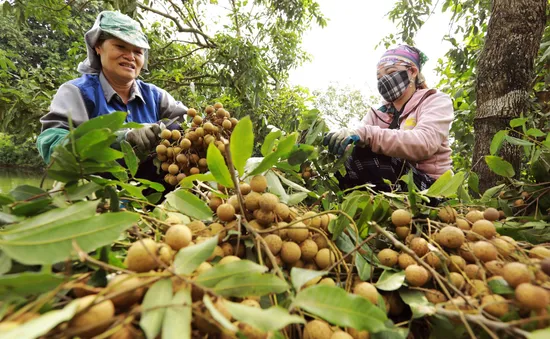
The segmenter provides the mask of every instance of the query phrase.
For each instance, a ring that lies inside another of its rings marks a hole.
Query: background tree
[[[481,159],[490,153],[491,140],[498,131],[506,129],[512,119],[520,116],[526,109],[530,92],[532,88],[534,63],[540,44],[546,21],[546,10],[547,0],[530,1],[524,0],[514,0],[510,1],[494,0],[484,48],[478,59],[477,83],[476,87],[477,99],[477,109],[474,121],[475,143],[473,154],[473,162],[479,164],[474,169],[481,177],[480,189],[484,190],[495,185],[499,178]],[[521,161],[521,149],[506,143],[501,149],[501,156],[519,170]]]

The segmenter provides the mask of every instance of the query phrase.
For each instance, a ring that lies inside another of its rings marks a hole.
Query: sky
[[[321,7],[321,11],[329,19],[326,28],[315,26],[303,36],[303,48],[312,56],[312,61],[304,64],[290,73],[290,83],[307,87],[311,90],[327,88],[330,83],[337,83],[342,86],[350,86],[368,96],[377,95],[376,80],[376,65],[385,48],[382,46],[375,50],[376,45],[388,34],[397,32],[396,28],[386,15],[397,1],[393,0],[317,0]],[[438,79],[434,70],[438,59],[443,57],[446,51],[450,48],[450,44],[443,41],[444,35],[449,33],[449,27],[450,15],[442,14],[440,10],[436,10],[419,32],[416,38],[416,47],[423,51],[429,59],[424,67],[423,72],[429,86],[437,83]]]

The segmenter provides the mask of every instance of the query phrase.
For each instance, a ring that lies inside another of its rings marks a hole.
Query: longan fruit
[[[457,289],[462,290],[466,282],[465,281],[464,277],[460,274],[456,272],[451,272],[449,276],[451,282]]]
[[[401,269],[405,269],[409,266],[411,265],[415,265],[416,263],[415,259],[413,257],[406,253],[400,253],[398,257],[398,262],[399,266]]]
[[[477,210],[473,210],[469,212],[468,212],[465,217],[472,224],[479,220],[485,219],[484,218],[483,214],[481,211]]]
[[[216,211],[218,218],[223,221],[230,221],[234,219],[235,217],[235,209],[231,204],[225,203],[219,206]]]
[[[476,263],[476,259],[474,255],[472,245],[473,247],[473,243],[469,242],[466,242],[462,244],[462,245],[459,249],[458,254],[468,262],[472,263]]]
[[[177,251],[184,247],[188,246],[192,239],[192,233],[188,226],[182,225],[173,225],[167,230],[165,237],[165,243],[170,246],[173,250]]]
[[[218,263],[218,265],[222,265],[227,264],[233,262],[240,261],[241,259],[240,257],[232,255],[228,256],[224,256]]]
[[[160,144],[156,146],[156,150],[155,148],[157,154],[165,155],[167,151],[167,147],[164,145]]]
[[[402,240],[406,239],[406,237],[410,234],[410,230],[409,226],[398,226],[400,227],[396,227],[396,231],[395,232],[398,238]]]
[[[529,252],[529,257],[534,258],[543,259],[545,258],[550,257],[550,249],[547,248],[542,246],[534,246]]]
[[[275,219],[275,214],[272,212],[267,212],[263,210],[259,209],[253,212],[256,219],[261,225],[265,226],[269,226]]]
[[[485,262],[491,261],[496,259],[498,254],[498,252],[495,246],[490,243],[486,241],[479,241],[475,243],[474,244],[472,248],[474,256],[478,258],[480,261]]]
[[[470,223],[466,220],[461,218],[457,218],[456,220],[456,224],[458,228],[464,231],[469,231],[471,228]]]
[[[321,226],[321,219],[317,214],[317,213],[312,211],[308,211],[302,216],[303,222],[306,225],[310,227],[320,228]]]
[[[309,261],[313,259],[316,255],[318,251],[318,247],[316,243],[312,240],[311,239],[307,239],[300,243],[301,256],[301,260],[305,261]]]
[[[239,184],[239,188],[240,190],[242,195],[246,195],[250,193],[251,192],[251,188],[249,184],[244,182],[242,182]]]
[[[144,238],[133,243],[128,250],[126,261],[128,269],[139,273],[146,272],[156,269],[159,265],[157,261],[158,257],[158,244],[152,239],[148,238]]]
[[[483,212],[483,214],[484,218],[489,221],[494,221],[499,220],[499,217],[500,215],[498,210],[494,208],[490,207]]]
[[[503,316],[509,312],[509,307],[506,299],[499,295],[487,295],[482,298],[481,302],[481,306],[483,310],[495,317],[499,318]]]
[[[200,166],[198,167],[206,167],[208,166],[207,161],[208,160],[204,158],[200,158],[197,164]]]
[[[169,129],[165,129],[161,131],[160,137],[163,139],[170,139],[172,135],[172,133]]]
[[[279,202],[279,198],[275,195],[271,193],[266,193],[262,194],[259,201],[260,209],[267,212],[271,212],[275,210],[276,206]]]
[[[279,254],[283,244],[282,239],[277,235],[273,234],[269,234],[264,238],[271,252],[274,256],[278,254]]]
[[[547,307],[550,302],[549,295],[545,289],[534,285],[530,283],[522,283],[516,287],[515,292],[515,297],[521,305],[531,310],[541,310]]]
[[[499,238],[491,239],[491,243],[495,246],[497,250],[502,256],[506,257],[511,254],[514,250],[514,245],[507,241],[503,239]]]
[[[387,248],[382,250],[377,254],[378,259],[380,260],[381,264],[386,266],[391,267],[397,264],[398,260],[398,253],[391,249]]]
[[[317,244],[319,250],[320,249],[326,248],[330,247],[328,245],[327,239],[322,235],[318,233],[316,233],[312,236],[312,240]]]
[[[467,277],[471,279],[481,279],[482,277],[482,270],[478,265],[474,264],[469,264],[465,267],[464,271]]]
[[[260,175],[256,175],[251,179],[250,184],[252,191],[259,193],[264,193],[267,187],[267,180],[265,176]]]
[[[367,330],[359,331],[353,328],[347,328],[347,332],[354,338],[352,339],[370,339],[370,334]]]
[[[432,303],[435,304],[446,302],[447,300],[446,296],[441,292],[437,290],[433,289],[429,289],[424,291],[424,294],[427,300]]]
[[[172,130],[171,135],[171,139],[174,141],[178,141],[181,137],[181,132],[178,130]]]
[[[403,209],[398,209],[393,212],[391,216],[391,220],[394,225],[398,227],[400,226],[404,226],[409,225],[412,219],[411,214],[407,211]]]
[[[225,129],[231,129],[233,126],[231,122],[232,121],[226,120],[224,120],[222,124],[222,127]]]
[[[331,335],[330,339],[353,339],[353,337],[349,334],[345,332],[341,331],[336,331]]]
[[[230,120],[233,126],[233,128],[238,124],[238,120],[235,118],[231,118],[228,120]]]
[[[483,219],[482,219],[473,223],[471,230],[471,231],[480,235],[486,239],[492,239],[496,234],[496,229],[493,223],[490,221]],[[478,238],[474,236],[472,237],[467,237],[471,240],[477,240]]]
[[[543,258],[541,262],[541,269],[546,275],[550,275],[550,258]]]
[[[329,249],[325,248],[318,251],[315,257],[315,262],[317,266],[321,269],[325,269],[331,265],[335,262],[335,256],[333,252]]]
[[[187,115],[190,117],[193,117],[197,115],[197,111],[193,108],[189,108],[187,111]]]
[[[353,289],[353,293],[357,295],[359,295],[365,298],[371,302],[372,304],[377,305],[378,303],[378,299],[380,295],[375,286],[367,282],[359,282]]]
[[[456,210],[450,206],[443,206],[438,212],[438,217],[442,222],[447,223],[451,223],[455,222],[457,214]]]
[[[518,199],[513,202],[514,207],[522,207],[525,203],[523,199]]]
[[[330,218],[328,214],[324,214],[319,216],[320,220],[320,228],[321,228],[326,231],[330,222]]]
[[[226,242],[225,242],[220,245],[224,253],[223,257],[232,256],[234,255],[234,248],[230,243]]]
[[[288,220],[288,219],[290,215],[290,210],[288,206],[285,204],[280,202],[276,204],[274,211],[277,216],[282,220]]]
[[[470,284],[468,286],[468,293],[472,296],[476,297],[488,294],[489,290],[488,287],[484,281],[477,279],[472,279],[474,280],[470,280]]]
[[[436,241],[441,245],[448,248],[459,248],[463,243],[465,238],[463,232],[459,228],[452,226],[446,226],[438,233],[436,237]]]
[[[223,119],[225,116],[225,110],[220,108],[221,109],[217,109],[216,114],[216,115],[219,119]]]
[[[175,174],[179,173],[179,169],[178,165],[174,164],[170,164],[168,168],[168,172],[173,175],[177,175]]]
[[[193,116],[193,120],[192,120],[195,125],[201,125],[203,121],[202,117],[198,115],[197,114],[194,118]]]
[[[422,257],[428,253],[429,249],[427,241],[425,239],[418,237],[414,237],[411,241],[409,245],[409,248],[414,251],[417,256]]]
[[[188,138],[183,138],[180,142],[180,146],[182,150],[187,150],[191,148],[192,144],[191,140],[187,139]]]
[[[200,173],[200,169],[196,167],[192,167],[189,169],[189,173],[192,175],[198,174]]]
[[[110,300],[106,300],[90,307],[89,306],[97,299],[97,295],[90,295],[77,299],[76,298],[78,304],[76,314],[69,322],[69,327],[74,330],[85,330],[85,337],[91,337],[100,333],[114,320],[115,310],[114,303]],[[84,312],[78,313],[86,308],[88,309]]]
[[[503,272],[504,263],[500,261],[496,260],[491,260],[493,261],[489,261],[484,264],[486,269],[491,275],[496,276],[502,276]]]
[[[241,304],[246,306],[253,307],[260,309],[261,309],[261,306],[259,302],[253,299],[246,299],[242,301]]]
[[[517,262],[512,262],[504,265],[502,272],[502,276],[510,286],[514,288],[523,283],[527,283],[531,281],[531,276],[530,272],[528,268],[525,264]]]
[[[450,261],[448,267],[451,272],[459,272],[463,271],[466,265],[466,264],[465,260],[461,257],[456,255],[451,255],[450,257]]]
[[[287,228],[287,234],[288,238],[295,242],[300,243],[308,238],[309,234],[309,230],[307,229],[305,224],[301,222],[298,222]]]
[[[169,264],[171,263],[175,253],[174,250],[172,250],[170,246],[166,244],[159,244],[158,252],[158,256],[160,260],[160,261],[167,265],[171,265]]]
[[[260,208],[259,201],[260,203],[261,194],[260,194],[256,192],[250,192],[250,193],[246,195],[244,203],[245,203],[247,209],[251,211],[252,211],[256,210]]]
[[[227,204],[228,203],[233,206],[237,214],[238,213],[240,212],[240,207],[238,197],[237,195],[233,195],[227,200]]]
[[[284,242],[281,249],[280,254],[282,261],[290,265],[295,263],[299,260],[301,256],[301,252],[300,248],[297,243],[291,242]]]
[[[331,278],[324,278],[317,284],[321,285],[336,286],[336,285],[335,281]]]
[[[429,279],[429,272],[423,267],[415,264],[408,266],[405,270],[405,278],[409,285],[413,286],[418,287],[425,285]]]
[[[198,234],[205,230],[206,229],[206,225],[201,221],[197,220],[191,222],[187,225],[193,234]]]
[[[138,277],[127,274],[119,274],[112,278],[106,286],[110,294],[126,291],[126,292],[110,299],[116,307],[121,308],[125,308],[130,306],[138,302],[141,298],[143,294],[143,288],[140,288],[141,281]]]
[[[262,230],[264,229],[262,224],[260,224],[256,219],[252,220],[247,224],[251,227],[256,230]]]
[[[434,252],[430,252],[424,257],[425,262],[435,269],[439,269],[441,266],[441,260],[438,255]]]
[[[205,124],[204,122],[203,128],[205,132],[210,133],[211,133],[215,131],[215,126],[210,122],[206,122]]]
[[[303,339],[324,339],[329,338],[333,333],[333,331],[328,323],[320,320],[312,320],[305,325],[303,335]]]
[[[211,197],[208,203],[208,204],[211,209],[211,210],[215,212],[220,205],[223,204],[223,200],[220,197],[214,196],[212,197]]]

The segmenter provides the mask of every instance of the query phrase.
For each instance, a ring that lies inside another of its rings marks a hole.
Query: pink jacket
[[[400,116],[400,129],[387,129],[392,120],[392,115],[374,109],[370,110],[362,121],[362,126],[357,129],[358,134],[363,142],[367,143],[372,149],[376,153],[408,160],[425,173],[436,179],[451,168],[451,151],[448,140],[449,131],[454,115],[452,100],[448,95],[432,89],[423,89],[415,92]]]

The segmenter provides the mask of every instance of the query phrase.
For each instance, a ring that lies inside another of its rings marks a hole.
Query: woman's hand
[[[141,128],[136,129],[132,129],[126,133],[125,139],[133,146],[137,147],[139,152],[145,154],[150,152],[157,144],[158,140],[161,140],[159,135],[161,131],[159,124],[151,124],[149,125],[145,125]]]
[[[344,128],[337,132],[331,132],[326,134],[323,140],[323,145],[328,147],[328,151],[336,155],[342,155],[350,144],[360,141],[360,138],[356,131],[354,130]]]

